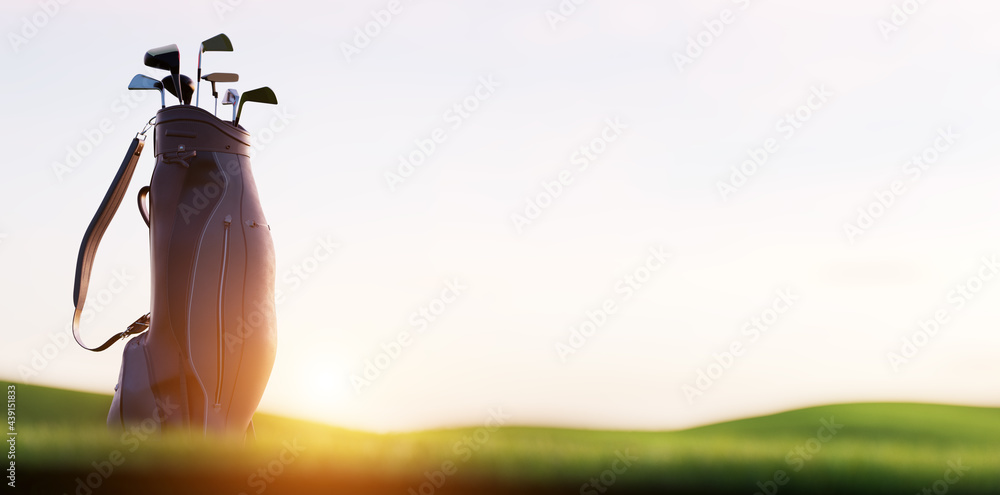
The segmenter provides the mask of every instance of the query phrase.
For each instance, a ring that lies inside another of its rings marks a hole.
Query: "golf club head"
[[[178,79],[171,75],[166,77],[161,81],[164,87],[166,87],[169,92],[175,96],[178,96],[174,88],[179,87],[182,92],[179,98],[185,105],[189,105],[195,91],[195,85],[192,79],[185,75],[181,74]]]
[[[202,53],[210,51],[233,51],[233,47],[229,37],[221,33],[202,42],[199,49],[197,71],[196,105],[200,105],[200,82],[202,78],[201,74],[202,70]]]
[[[212,73],[202,77],[202,79],[207,81],[214,82],[225,82],[230,83],[239,81],[239,75],[235,73]]]
[[[218,95],[216,84],[218,82],[238,82],[239,78],[238,74],[232,73],[212,73],[202,77],[201,79],[211,82],[212,94],[215,99],[215,108],[214,113],[217,117]]]
[[[128,90],[146,90],[161,89],[160,81],[143,74],[136,74],[130,82],[128,86]]]
[[[170,44],[147,51],[144,58],[144,64],[149,67],[168,71],[174,77],[175,89],[172,93],[176,95],[181,94],[180,81],[178,77],[180,68],[180,55],[179,50],[176,44]],[[182,101],[179,96],[179,101],[184,102]]]
[[[238,102],[239,98],[239,93],[236,89],[230,88],[224,93],[222,104],[225,105],[234,105]]]
[[[161,97],[161,108],[165,108],[165,98],[163,88],[163,84],[159,81],[143,74],[136,74],[129,84],[128,89],[131,90],[159,90]]]
[[[233,51],[233,46],[227,35],[221,33],[206,40],[201,43],[201,52],[216,51]]]
[[[202,79],[212,83],[212,90],[213,96],[217,98],[218,94],[216,88],[216,82],[225,82],[227,83],[238,82],[239,78],[238,74],[232,73],[212,73],[202,77]]]
[[[223,105],[233,105],[233,115],[232,120],[235,121],[236,117],[237,105],[240,98],[239,92],[235,89],[231,88],[225,92],[223,99]]]
[[[245,102],[249,101],[268,104],[277,104],[278,102],[275,93],[267,86],[245,92],[239,102],[237,114],[234,120],[234,125],[238,126],[239,121],[241,114],[242,108]]]

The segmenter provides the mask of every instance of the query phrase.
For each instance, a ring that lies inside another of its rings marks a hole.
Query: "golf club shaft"
[[[195,94],[196,102],[196,106],[200,106],[200,82],[202,74],[201,63],[202,56],[204,44],[202,43],[199,48],[198,62],[196,84],[196,90]]]
[[[182,106],[184,103],[183,98],[183,94],[181,89],[180,76],[179,72],[174,75],[174,84],[176,92],[179,102]]]
[[[212,93],[215,100],[215,108],[214,113],[217,118],[218,96],[218,94],[215,81],[213,81],[215,80],[211,81]],[[200,83],[200,79],[199,77],[199,81]]]

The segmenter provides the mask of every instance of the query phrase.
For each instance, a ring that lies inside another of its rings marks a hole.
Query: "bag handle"
[[[139,211],[148,229],[150,226],[149,214],[146,199],[151,189],[150,186],[144,186],[139,190],[137,199]]]
[[[76,341],[82,348],[95,352],[103,351],[118,341],[131,335],[141,333],[147,329],[149,324],[149,313],[138,319],[124,331],[111,337],[103,344],[92,348],[85,345],[82,341],[80,333],[80,320],[87,294],[92,269],[98,246],[102,237],[119,207],[135,171],[136,165],[144,146],[145,133],[153,124],[152,118],[143,131],[134,138],[113,181],[96,213],[87,229],[80,247],[77,262],[73,296],[75,308],[72,324],[73,334]]]

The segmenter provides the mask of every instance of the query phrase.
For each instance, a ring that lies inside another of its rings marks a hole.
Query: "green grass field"
[[[925,488],[952,493],[1000,493],[1000,409],[916,404],[851,404],[817,407],[673,432],[590,431],[548,428],[506,427],[491,431],[473,428],[379,435],[261,414],[254,418],[259,440],[249,448],[220,442],[111,436],[103,425],[111,397],[107,396],[17,384],[17,486],[25,493],[94,494],[117,493],[302,493],[394,493],[401,494],[554,493],[609,494],[640,493],[739,493],[743,494],[832,493],[922,493]]]

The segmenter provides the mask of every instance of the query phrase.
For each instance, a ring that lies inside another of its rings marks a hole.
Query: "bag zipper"
[[[224,301],[228,259],[228,246],[230,230],[232,219],[231,215],[227,215],[224,220],[223,244],[222,253],[221,272],[219,284],[218,309],[218,327],[217,332],[218,346],[217,369],[217,383],[214,406],[219,407],[221,403],[224,372],[224,358],[225,354],[224,347],[225,328],[224,311]]]

